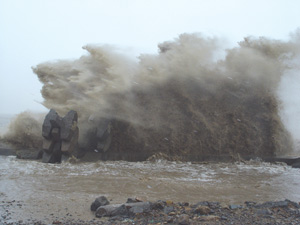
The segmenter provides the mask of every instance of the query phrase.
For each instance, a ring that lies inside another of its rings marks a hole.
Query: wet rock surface
[[[98,207],[99,208],[101,206],[109,205],[110,203],[106,197],[105,196],[101,196],[96,199],[95,200],[92,204],[91,207],[91,211],[96,211]]]
[[[70,155],[77,150],[78,146],[79,128],[78,130],[77,123],[78,117],[77,112],[73,110],[69,111],[65,117],[60,117],[57,112],[52,108],[46,116],[42,128],[42,136],[44,137],[43,142],[43,149],[44,153],[42,157],[42,161],[48,163],[52,163],[61,162],[62,158]]]
[[[106,217],[109,219],[104,224],[179,224],[183,225],[196,224],[299,224],[300,220],[299,204],[288,200],[283,201],[259,203],[253,202],[246,202],[242,205],[225,205],[218,202],[200,202],[196,204],[182,203],[174,203],[171,201],[141,202],[127,203],[120,205],[112,205],[102,206],[97,209],[97,211],[105,208],[112,210],[114,213],[109,214],[95,215],[100,218]]]

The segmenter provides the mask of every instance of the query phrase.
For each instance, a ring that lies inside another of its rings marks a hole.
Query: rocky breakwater
[[[73,110],[69,111],[65,117],[60,117],[54,109],[51,109],[49,113],[46,116],[42,127],[43,145],[43,154],[42,158],[43,162],[50,163],[60,162],[65,159],[72,155],[73,152],[77,150],[78,144],[79,130],[77,126],[77,118],[78,120],[77,112]]]
[[[209,202],[205,201],[194,204],[191,204],[187,202],[179,203],[168,201],[144,202],[138,199],[129,199],[125,204],[114,204],[110,205],[108,200],[103,195],[95,200],[91,206],[91,210],[95,212],[95,216],[99,218],[99,223],[102,224],[179,224],[184,225],[205,223],[206,224],[300,224],[300,204],[287,200],[281,201],[260,203],[252,202],[246,202],[241,205],[231,204],[233,205],[228,205],[217,202]],[[103,218],[107,218],[107,220],[103,220]]]

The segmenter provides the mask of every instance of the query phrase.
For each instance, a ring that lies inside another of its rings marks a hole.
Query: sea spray
[[[41,126],[44,116],[44,114],[33,113],[28,111],[19,114],[13,118],[12,119],[10,124],[9,125],[8,130],[3,136],[3,140],[12,144],[20,148],[38,149],[41,148],[42,144],[42,135],[41,137],[42,126]]]
[[[44,98],[43,104],[48,108],[53,108],[63,115],[71,109],[76,110],[79,116],[80,142],[82,148],[93,150],[93,146],[89,146],[89,132],[95,125],[95,121],[110,120],[112,141],[110,148],[106,155],[107,159],[143,160],[150,156],[161,152],[174,158],[178,157],[183,160],[203,160],[211,157],[270,156],[286,154],[292,150],[290,134],[285,128],[279,115],[279,97],[288,89],[278,89],[282,77],[291,67],[291,62],[299,56],[300,33],[296,32],[288,42],[263,38],[247,37],[232,49],[224,49],[222,39],[206,37],[200,34],[183,34],[174,40],[159,44],[159,53],[152,55],[141,55],[137,62],[106,46],[87,45],[83,48],[89,53],[76,60],[63,60],[39,64],[32,69],[44,86],[41,92]]]

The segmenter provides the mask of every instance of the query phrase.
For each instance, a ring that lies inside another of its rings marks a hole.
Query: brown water
[[[152,162],[127,162],[121,161],[109,162],[46,164],[35,161],[18,160],[14,157],[0,156],[0,200],[5,201],[21,201],[22,206],[11,206],[12,221],[23,220],[34,218],[52,222],[56,218],[68,217],[71,213],[72,218],[93,219],[94,217],[89,208],[92,201],[101,194],[107,196],[111,203],[118,203],[125,202],[128,197],[136,197],[152,201],[158,200],[187,201],[193,203],[200,201],[217,201],[227,203],[242,203],[246,201],[269,201],[288,199],[295,201],[300,201],[300,170],[292,168],[282,164],[272,164],[255,161],[243,163],[220,163],[198,164],[162,161]]]

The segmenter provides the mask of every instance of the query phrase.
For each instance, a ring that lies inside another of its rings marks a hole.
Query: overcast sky
[[[46,111],[40,103],[42,99],[40,92],[41,86],[35,74],[31,72],[31,67],[45,61],[59,59],[74,59],[86,53],[81,47],[89,43],[110,44],[118,46],[133,54],[144,53],[156,53],[158,43],[176,38],[179,34],[199,32],[209,36],[214,35],[226,38],[233,45],[247,35],[264,36],[277,39],[287,39],[290,32],[295,31],[300,25],[300,0],[294,0],[146,0],[28,0],[0,0],[0,113],[19,113],[26,110],[37,111]]]

